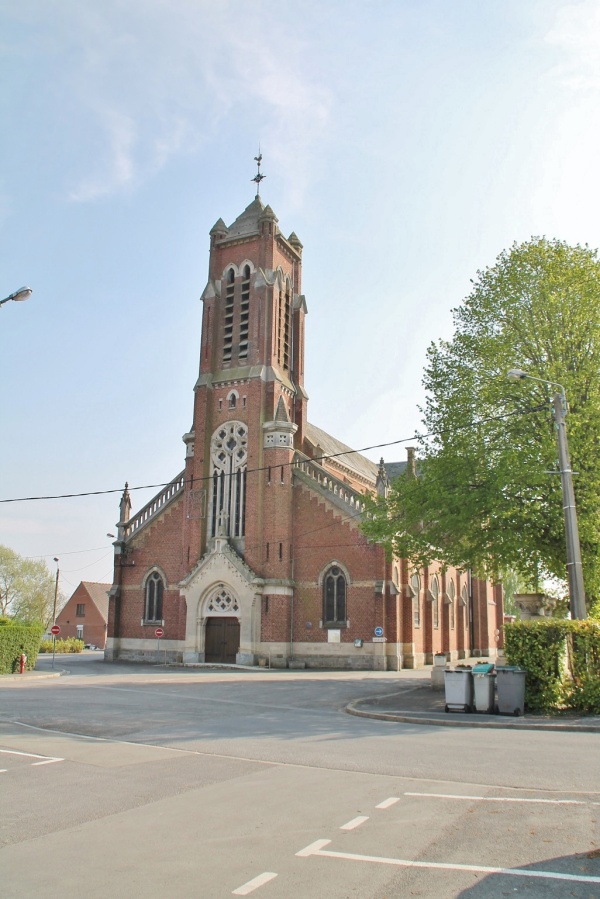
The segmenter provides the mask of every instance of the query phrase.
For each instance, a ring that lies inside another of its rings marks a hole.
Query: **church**
[[[391,477],[416,462],[410,449],[407,461],[377,465],[309,422],[304,370],[306,298],[302,292],[302,243],[293,231],[285,238],[274,211],[257,196],[229,227],[220,217],[211,230],[208,280],[202,296],[203,311],[198,378],[194,386],[193,425],[183,437],[185,466],[147,505],[133,514],[127,485],[121,499],[108,616],[107,659],[155,660],[160,646],[160,657],[177,664],[204,663],[272,667],[393,670],[431,665],[435,654],[445,653],[449,660],[496,655],[503,621],[502,586],[476,579],[471,573],[437,565],[415,571],[405,559],[387,558],[382,546],[369,542],[359,529],[367,495],[386,492]]]

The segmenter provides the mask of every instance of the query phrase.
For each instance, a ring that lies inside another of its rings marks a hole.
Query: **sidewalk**
[[[479,728],[499,728],[519,730],[571,731],[580,732],[600,732],[600,716],[551,716],[528,713],[521,717],[508,716],[482,713],[445,712],[445,690],[432,690],[430,683],[422,678],[417,682],[413,682],[392,693],[353,701],[345,708],[348,713],[356,716],[396,722],[436,726],[445,726]]]
[[[66,673],[62,666],[59,669],[58,665],[54,670],[30,670],[26,671],[22,674],[18,673],[4,674],[0,674],[0,684],[9,681],[19,681],[24,683],[28,681],[32,681],[50,678],[57,678]]]

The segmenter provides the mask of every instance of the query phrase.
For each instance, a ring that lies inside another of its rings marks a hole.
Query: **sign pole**
[[[53,670],[55,666],[55,653],[56,637],[60,632],[60,626],[54,623],[51,629],[51,632],[53,640],[53,651],[52,666]]]
[[[160,640],[164,634],[164,629],[161,627],[157,627],[155,631],[155,635],[157,639],[157,665],[160,665]]]

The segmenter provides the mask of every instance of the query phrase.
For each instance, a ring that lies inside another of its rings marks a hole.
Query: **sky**
[[[256,0],[0,0],[0,299],[26,284],[34,290],[29,301],[0,306],[1,437],[0,544],[60,568],[60,590],[68,597],[81,580],[112,582],[112,544],[120,493],[128,480],[136,511],[159,490],[136,488],[166,483],[184,468],[183,435],[191,426],[210,229],[220,216],[230,225],[254,198],[255,155],[263,153],[262,199],[273,207],[284,236],[295,230],[303,244],[303,287],[308,307],[305,369],[311,422],[374,459],[404,459],[405,446],[379,446],[411,437],[420,426],[427,346],[452,336],[452,312],[469,293],[471,279],[511,245],[537,235],[600,246],[600,0]],[[25,498],[94,492],[95,496],[33,500]]]

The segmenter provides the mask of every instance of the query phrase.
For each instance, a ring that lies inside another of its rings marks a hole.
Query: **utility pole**
[[[566,406],[566,399],[565,394],[556,392],[553,397],[554,418],[557,430],[558,449],[564,513],[567,555],[567,569],[571,602],[571,618],[582,619],[586,618],[586,610],[580,544],[571,466],[569,454],[565,420]]]
[[[507,372],[507,377],[512,380],[520,380],[529,379],[561,390],[553,393],[554,419],[556,423],[565,528],[567,564],[571,616],[574,620],[587,618],[580,545],[571,467],[568,446],[565,417],[568,409],[565,390],[560,383],[551,381],[533,376],[521,369],[512,369]]]

